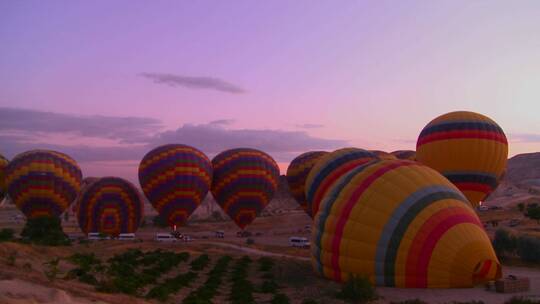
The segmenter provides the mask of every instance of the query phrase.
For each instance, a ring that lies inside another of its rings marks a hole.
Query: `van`
[[[224,238],[225,234],[226,233],[222,230],[217,230],[219,231],[215,231],[215,237],[218,238]]]
[[[133,233],[120,233],[118,236],[118,240],[125,241],[131,241],[136,239],[135,234]]]
[[[488,206],[482,205],[480,206],[478,206],[477,209],[479,211],[487,211],[489,210]]]
[[[108,240],[112,239],[108,236],[98,232],[90,232],[89,234],[88,232],[87,239],[90,240]]]
[[[154,239],[155,241],[160,242],[175,242],[178,240],[170,233],[156,233]]]
[[[308,239],[304,237],[290,237],[289,239],[289,243],[291,247],[309,248],[310,247],[310,243]]]

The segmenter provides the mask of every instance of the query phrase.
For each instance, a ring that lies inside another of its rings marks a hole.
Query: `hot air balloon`
[[[305,186],[306,196],[308,206],[312,211],[312,215],[315,216],[318,211],[320,203],[330,187],[336,180],[350,170],[358,166],[374,160],[379,159],[376,155],[366,150],[354,148],[343,148],[329,153],[319,160],[310,172],[307,178]]]
[[[311,208],[308,208],[305,195],[305,184],[308,174],[316,163],[318,161],[324,156],[328,154],[328,152],[320,151],[310,151],[302,154],[295,158],[290,164],[287,170],[287,181],[292,195],[308,215],[312,216]]]
[[[279,175],[279,168],[274,159],[264,152],[255,149],[245,148],[238,148],[222,152],[215,157],[212,161],[214,173],[211,191],[214,197],[223,210],[230,216],[242,230],[253,221],[268,204],[277,188]]]
[[[89,185],[89,187],[80,195],[77,215],[79,226],[84,233],[98,232],[112,236],[116,236],[121,233],[134,233],[138,228],[143,217],[143,204],[134,185],[123,179],[116,177],[103,177]]]
[[[416,152],[411,150],[397,150],[390,153],[393,155],[398,159],[412,160],[416,160]]]
[[[370,150],[368,151],[376,155],[379,159],[384,160],[396,160],[397,158],[396,156],[390,153],[384,151],[376,150]]]
[[[5,171],[7,166],[9,162],[3,155],[0,155],[0,201],[2,201],[4,199],[6,192]]]
[[[82,174],[80,169],[75,160],[65,154],[59,152],[47,150],[32,150],[17,155],[8,165],[6,169],[6,183],[9,196],[16,205],[28,219],[44,216],[59,217],[76,198],[81,186]]]
[[[502,129],[491,119],[478,113],[460,111],[444,114],[434,119],[423,129],[418,138],[417,145],[417,160],[438,171],[447,178],[463,192],[474,207],[482,201],[495,189],[506,167],[508,152],[508,146],[506,137]]]
[[[146,154],[139,165],[139,181],[146,196],[162,218],[172,227],[184,225],[189,217],[200,204],[208,192],[212,181],[212,164],[205,154],[195,148],[186,145],[176,144],[169,144],[155,148]]]
[[[434,170],[417,162],[405,160],[385,160],[357,167],[337,181],[323,201],[316,217],[312,237],[312,263],[316,272],[327,278],[337,281],[346,281],[351,274],[366,276],[378,286],[417,288],[448,288],[469,287],[499,278],[501,274],[500,264],[481,222],[472,207],[462,193],[444,177]]]

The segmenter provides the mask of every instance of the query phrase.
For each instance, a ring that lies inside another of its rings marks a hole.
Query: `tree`
[[[517,250],[518,254],[523,261],[536,263],[540,262],[540,239],[525,236],[519,238],[517,242]]]
[[[53,246],[64,245],[68,245],[71,243],[64,232],[63,232],[60,220],[58,217],[43,216],[43,217],[32,218],[27,220],[26,224],[21,233],[23,239],[35,244]]]
[[[502,259],[506,254],[513,254],[515,251],[517,246],[516,242],[516,238],[514,236],[510,235],[508,231],[503,229],[499,229],[495,231],[495,236],[493,242],[493,247],[498,257]]]
[[[520,203],[517,205],[520,212],[523,212],[525,208],[525,204],[524,203]]]
[[[153,225],[159,227],[166,227],[168,226],[167,221],[164,220],[160,215],[156,215],[153,219]]]

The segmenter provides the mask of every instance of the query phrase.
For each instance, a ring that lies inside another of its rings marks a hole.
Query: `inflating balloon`
[[[343,175],[352,169],[358,166],[374,160],[379,159],[376,155],[366,150],[354,148],[344,148],[332,152],[324,156],[317,162],[308,175],[305,186],[307,205],[308,203],[308,208],[312,210],[312,215],[315,216],[318,211],[320,203],[332,184]]]
[[[230,216],[242,230],[253,221],[268,204],[277,188],[279,175],[279,168],[275,161],[267,154],[258,150],[247,148],[240,148],[224,151],[217,155],[212,161],[214,172],[213,181],[211,191],[214,197],[223,210]]]
[[[6,190],[5,173],[6,168],[9,162],[3,155],[0,155],[0,200],[1,202],[4,198],[6,194]]]
[[[8,165],[6,169],[6,184],[9,197],[23,213],[28,218],[34,218],[42,216],[47,216],[58,217],[63,213],[76,198],[81,186],[82,174],[80,169],[75,160],[65,154],[59,152],[47,150],[32,150],[17,155]]]
[[[397,150],[399,151],[394,151],[390,153],[395,156],[398,159],[412,160],[416,160],[416,151],[408,150]]]
[[[292,195],[295,199],[305,211],[309,215],[312,217],[312,210],[308,206],[305,194],[305,185],[308,174],[316,163],[318,161],[324,156],[328,154],[328,152],[320,151],[310,151],[302,154],[295,158],[290,164],[287,170],[287,181]]]
[[[434,119],[423,129],[418,138],[417,145],[417,160],[441,173],[460,189],[475,207],[482,201],[495,189],[506,167],[508,152],[508,146],[506,137],[502,129],[492,119],[477,113],[460,111],[445,114]]]
[[[143,205],[136,188],[129,182],[120,178],[114,177],[104,177],[90,184],[86,190],[80,195],[77,215],[80,228],[85,233],[97,232],[113,236],[116,236],[121,233],[134,233],[138,228],[143,217]]]
[[[316,272],[326,277],[340,282],[348,279],[351,274],[363,275],[379,286],[418,288],[447,288],[470,287],[496,279],[501,276],[500,264],[481,222],[465,197],[454,185],[436,171],[417,162],[405,160],[387,160],[356,167],[337,181],[323,201],[316,217],[312,237],[312,262]]]
[[[210,187],[212,180],[212,164],[205,154],[195,148],[186,145],[176,144],[170,144],[158,147],[147,153],[142,160],[139,166],[139,181],[146,196],[160,215],[171,227],[184,225],[189,217],[200,204],[205,197]]]
[[[376,150],[369,150],[369,152],[371,152],[376,155],[379,159],[384,160],[396,160],[397,158],[396,156],[390,153],[384,151]]]

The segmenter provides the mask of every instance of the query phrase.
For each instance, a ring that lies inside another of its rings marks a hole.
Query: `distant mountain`
[[[535,153],[529,153],[516,155],[508,160],[507,168],[506,172],[497,189],[489,197],[486,201],[486,205],[512,206],[522,202],[540,201],[540,152]]]

